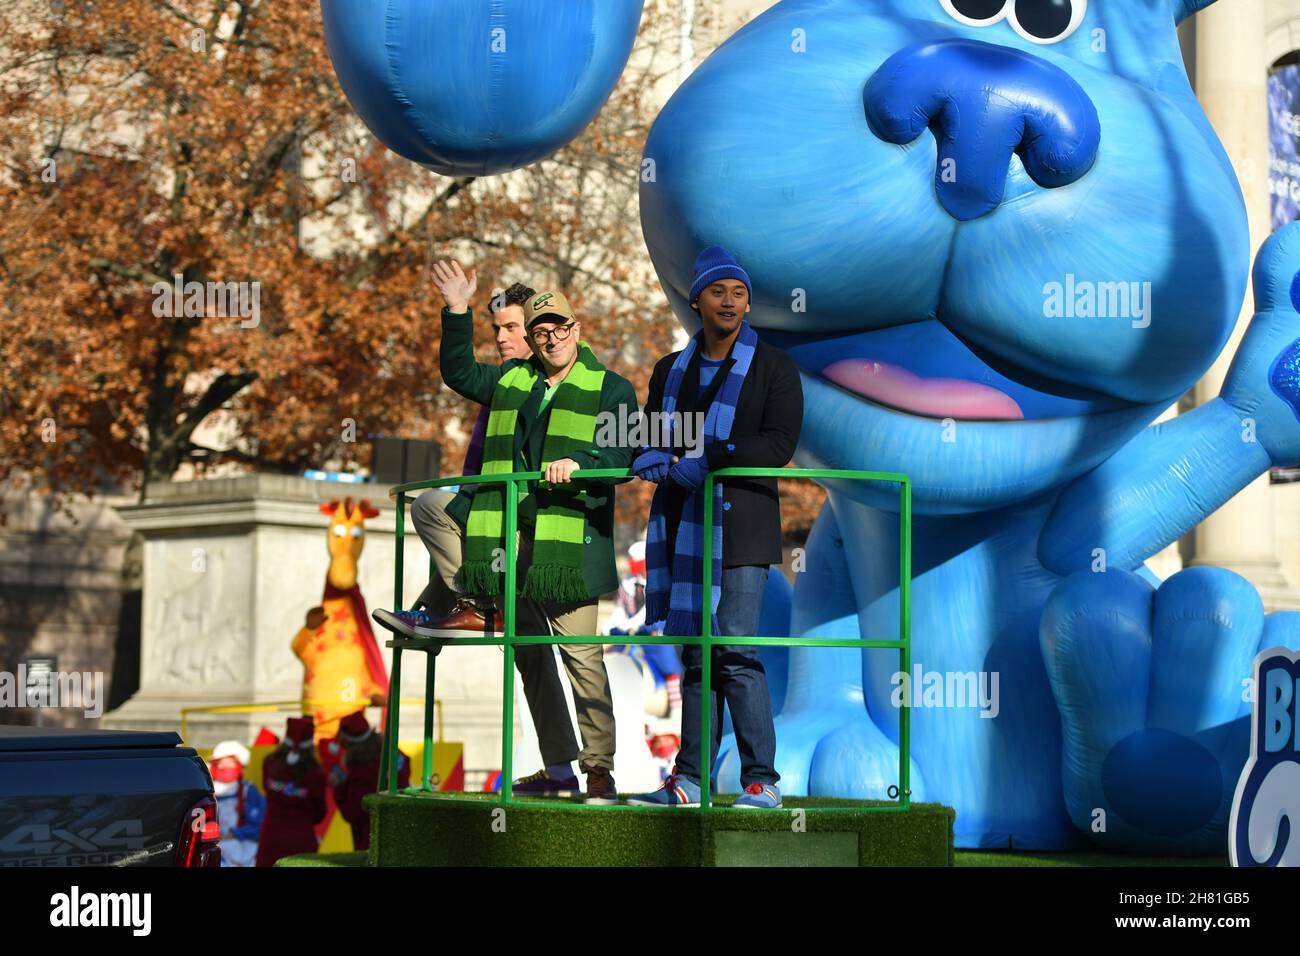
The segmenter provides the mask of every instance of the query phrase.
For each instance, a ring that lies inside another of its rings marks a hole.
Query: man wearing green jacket
[[[634,390],[627,380],[604,367],[581,337],[581,327],[562,292],[542,291],[525,303],[525,325],[534,355],[495,366],[475,362],[469,300],[477,286],[476,269],[467,278],[458,263],[438,263],[437,275],[445,300],[440,366],[443,382],[466,399],[490,406],[481,474],[542,471],[546,478],[521,489],[519,508],[517,634],[597,635],[597,598],[618,588],[613,542],[616,480],[572,479],[577,469],[627,468],[635,451],[624,435],[602,446],[617,429],[599,428],[600,421],[633,422],[639,412]],[[610,687],[600,644],[559,644],[559,649],[570,679],[583,747],[578,752],[550,645],[519,645],[515,655],[546,767],[515,784],[515,793],[555,795],[578,790],[570,765],[575,755],[587,780],[587,802],[613,802],[617,795],[612,776],[615,733]],[[503,579],[504,485],[482,485],[464,488],[445,509],[465,530],[464,562],[456,581],[463,595],[475,597],[434,628],[449,633],[482,633],[487,626],[482,610],[485,598],[501,598]]]

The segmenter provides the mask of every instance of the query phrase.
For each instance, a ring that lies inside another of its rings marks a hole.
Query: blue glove
[[[670,453],[655,449],[650,449],[643,452],[632,462],[631,469],[639,479],[656,482],[664,480],[668,475],[672,457]]]
[[[701,455],[697,457],[683,459],[669,469],[669,477],[682,488],[694,492],[702,487],[708,470],[708,464],[705,456]]]

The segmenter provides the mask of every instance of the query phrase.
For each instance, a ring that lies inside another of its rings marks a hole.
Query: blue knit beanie
[[[738,264],[730,252],[720,245],[714,245],[703,250],[696,259],[694,269],[694,278],[687,305],[694,305],[703,290],[712,283],[727,278],[737,279],[744,283],[752,300],[752,288],[749,276]]]

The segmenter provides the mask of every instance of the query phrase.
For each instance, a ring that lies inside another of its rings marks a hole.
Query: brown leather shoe
[[[599,805],[612,805],[618,803],[616,786],[611,773],[608,769],[590,764],[580,764],[580,771],[587,775],[587,793],[584,802],[588,804]]]
[[[462,598],[447,616],[426,626],[415,627],[415,631],[419,636],[440,638],[459,637],[496,637],[500,635],[499,617],[494,608],[482,609],[473,603]]]

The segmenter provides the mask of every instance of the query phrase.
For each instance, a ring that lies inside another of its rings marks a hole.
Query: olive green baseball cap
[[[574,320],[574,314],[565,296],[560,291],[541,291],[526,302],[524,307],[526,328],[531,328],[534,323],[544,321],[561,323]]]

